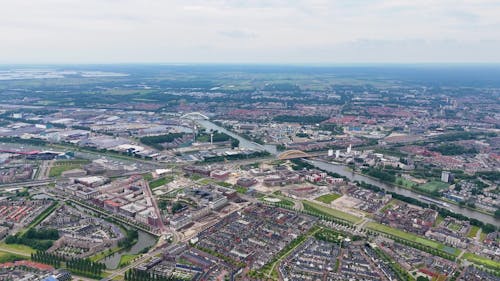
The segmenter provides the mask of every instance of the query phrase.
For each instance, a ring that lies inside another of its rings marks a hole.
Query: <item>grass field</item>
[[[480,234],[480,241],[484,241],[485,240],[487,235],[485,235],[487,234],[482,231]]]
[[[418,186],[417,185],[417,184],[413,182],[402,177],[396,177],[396,184],[406,187],[406,188],[410,188]]]
[[[472,253],[465,253],[462,257],[465,259],[469,260],[471,262],[482,265],[495,270],[498,271],[500,271],[500,262],[496,261],[493,260],[489,258],[476,255]]]
[[[261,199],[261,200],[273,203],[274,200],[276,200],[276,202],[275,204],[283,205],[285,206],[292,207],[296,204],[294,202],[285,198],[272,196],[266,196]]]
[[[60,177],[63,172],[74,169],[81,168],[81,165],[76,165],[70,164],[72,165],[59,165],[51,167],[51,168],[49,172],[49,177]]]
[[[457,256],[461,253],[459,250],[454,248],[448,247],[443,244],[421,237],[415,234],[410,233],[384,225],[374,222],[370,222],[366,225],[369,229],[384,233],[398,237],[403,239],[421,244],[429,247],[448,252],[450,254]]]
[[[248,188],[247,188],[240,186],[236,186],[235,188],[237,192],[237,193],[244,194],[248,192]]]
[[[30,256],[31,253],[35,253],[37,251],[36,250],[28,246],[23,245],[19,244],[6,244],[3,242],[1,243],[0,244],[0,251],[4,250],[4,251],[8,252],[10,251],[18,253],[20,255],[26,256]]]
[[[152,189],[154,189],[161,186],[166,184],[172,181],[174,179],[171,177],[163,177],[165,178],[160,178],[149,182],[149,187]]]
[[[461,229],[461,225],[453,223],[452,223],[448,225],[448,228],[456,232],[457,231],[459,231]]]
[[[341,211],[331,208],[325,207],[319,204],[315,203],[311,201],[304,200],[303,203],[305,209],[321,213],[341,219],[353,223],[357,223],[361,221],[362,220],[361,218]]]
[[[438,226],[444,219],[441,215],[438,215],[434,224],[434,226]]]
[[[148,182],[153,180],[153,177],[151,173],[146,173],[142,175],[144,180],[148,181]]]
[[[196,181],[202,178],[204,178],[200,175],[196,174],[192,174],[190,177],[191,180]]]
[[[18,260],[26,259],[26,257],[10,253],[6,252],[0,251],[0,263],[10,262]]]
[[[480,228],[477,226],[472,226],[467,236],[469,238],[475,238]]]
[[[212,179],[206,178],[204,178],[198,181],[198,182],[203,185],[205,185],[212,184],[214,181]]]
[[[122,267],[127,265],[130,264],[131,261],[139,255],[127,254],[125,254],[121,256],[120,259],[118,266],[118,267]]]
[[[385,206],[380,209],[380,213],[381,211],[382,213],[389,209],[393,207],[396,202],[395,198],[394,200],[393,198],[392,200],[388,202]]]
[[[317,201],[322,202],[326,204],[330,204],[333,201],[341,197],[342,195],[334,193],[330,193],[332,194],[327,194],[320,196],[314,199]]]
[[[419,186],[418,189],[420,189],[426,192],[431,193],[449,187],[449,184],[441,182],[436,181],[432,181],[430,182],[429,182]]]
[[[55,162],[53,168],[52,166],[49,172],[49,177],[59,177],[65,171],[80,168],[84,165],[89,163],[90,161],[89,160],[79,159],[75,159],[71,160],[59,160]]]

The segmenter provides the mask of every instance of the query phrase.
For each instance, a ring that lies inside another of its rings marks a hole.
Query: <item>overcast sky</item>
[[[423,62],[500,62],[500,0],[267,0],[98,0],[0,0],[0,63],[117,63],[140,62],[177,63],[187,62],[254,63],[326,63]]]

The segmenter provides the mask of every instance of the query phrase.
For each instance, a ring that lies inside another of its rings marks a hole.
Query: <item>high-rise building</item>
[[[441,180],[442,182],[449,183],[453,182],[454,178],[453,174],[451,172],[447,171],[442,171]]]

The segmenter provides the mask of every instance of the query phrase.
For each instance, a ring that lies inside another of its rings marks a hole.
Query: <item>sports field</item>
[[[342,195],[334,193],[330,193],[332,194],[327,194],[320,196],[314,199],[317,201],[322,202],[326,204],[330,204],[333,201],[341,197]]]

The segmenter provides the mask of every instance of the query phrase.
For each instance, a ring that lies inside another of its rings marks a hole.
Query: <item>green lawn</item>
[[[118,266],[119,267],[127,266],[132,260],[138,256],[138,255],[129,254],[125,254],[121,256],[120,259]]]
[[[441,190],[449,187],[449,184],[443,182],[435,181],[431,181],[419,186],[418,189],[420,189],[426,192],[430,193]]]
[[[204,178],[204,179],[199,180],[199,183],[203,185],[213,184],[211,183],[215,182],[213,180],[208,178]]]
[[[360,222],[362,220],[361,218],[341,211],[331,208],[325,207],[317,203],[315,203],[311,201],[304,200],[303,203],[305,209],[321,213],[341,219],[355,224],[356,223]]]
[[[434,226],[438,226],[444,219],[441,215],[438,215],[438,216],[435,222],[434,221]]]
[[[284,206],[292,207],[296,204],[293,201],[282,197],[268,196],[266,196],[261,198],[262,201],[270,202],[271,203]],[[274,202],[270,201],[275,199],[280,201]],[[265,200],[268,199],[270,200]]]
[[[495,271],[499,271],[500,269],[500,262],[492,260],[492,259],[485,257],[479,256],[475,254],[471,253],[465,253],[462,258],[469,260],[469,261],[495,270]]]
[[[477,226],[472,226],[467,236],[469,238],[475,238],[480,228]]]
[[[88,258],[92,261],[98,261],[104,259],[104,258],[113,254],[123,249],[122,247],[117,247],[119,246],[112,248],[110,252],[109,249],[100,252]]]
[[[7,251],[12,251],[23,255],[24,256],[30,256],[31,253],[35,253],[37,251],[36,250],[28,246],[19,244],[5,244],[5,242],[1,242],[3,243],[0,243],[0,251],[3,250]]]
[[[415,186],[417,186],[417,184],[413,182],[402,177],[396,177],[396,184],[403,186],[407,188],[411,188]]]
[[[451,230],[455,231],[455,232],[460,230],[461,229],[461,225],[453,223],[452,223],[448,225],[448,228]]]
[[[333,201],[341,197],[342,197],[342,195],[334,193],[330,193],[332,194],[327,194],[320,196],[314,199],[317,201],[322,202],[328,204],[329,204]]]
[[[165,178],[160,178],[149,182],[149,187],[152,189],[154,189],[161,186],[166,184],[172,181],[174,179],[171,177],[163,177]]]
[[[10,253],[6,252],[0,251],[0,263],[10,262],[18,260],[26,259],[26,257]]]
[[[424,238],[412,233],[410,233],[397,229],[388,226],[373,222],[369,222],[367,225],[367,228],[373,230],[395,236],[400,238],[406,240],[414,242],[433,248],[444,251],[450,254],[457,256],[460,254],[460,250],[454,248],[448,247],[441,243]]]
[[[220,185],[220,186],[228,188],[232,187],[232,184],[222,181],[218,181],[220,182],[216,182],[216,184]]]
[[[146,173],[142,175],[144,180],[148,181],[148,182],[153,180],[153,178],[152,174],[148,172],[149,173]]]
[[[389,209],[393,207],[396,202],[395,198],[394,200],[393,198],[392,200],[388,202],[385,206],[380,209],[380,213],[381,211],[382,213]]]
[[[192,174],[190,177],[191,180],[196,181],[204,177],[200,176],[202,175],[196,174]]]
[[[236,186],[235,188],[237,192],[238,193],[242,194],[246,194],[248,192],[248,188],[247,188],[240,186]]]
[[[49,177],[60,177],[63,172],[74,169],[81,168],[81,165],[76,165],[70,164],[72,165],[58,165],[51,167],[51,168],[49,172]]]

